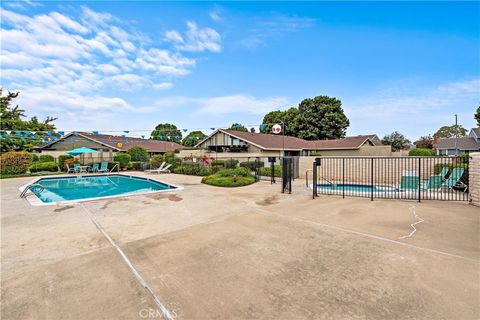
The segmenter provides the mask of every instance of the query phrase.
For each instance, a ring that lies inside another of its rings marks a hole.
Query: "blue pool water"
[[[157,191],[169,189],[174,189],[177,187],[155,181],[143,178],[119,175],[103,175],[99,176],[82,176],[55,178],[43,178],[36,182],[40,184],[45,188],[43,192],[36,193],[37,197],[44,203],[48,203],[61,201],[78,200],[139,193]]]
[[[317,185],[318,189],[326,190],[339,191],[345,190],[345,191],[368,192],[372,192],[372,188],[374,193],[375,192],[393,192],[397,190],[393,187],[386,187],[373,185],[351,184],[319,184]]]

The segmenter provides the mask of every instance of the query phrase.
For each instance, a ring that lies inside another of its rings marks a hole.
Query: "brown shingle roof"
[[[294,150],[300,150],[304,149],[309,150],[336,149],[358,149],[365,141],[369,140],[370,136],[360,136],[348,137],[340,139],[307,141],[307,140],[289,136],[285,136],[285,149]],[[283,139],[282,135],[255,133],[246,132],[231,130],[220,130],[222,131],[258,146],[264,149],[281,149]]]
[[[233,130],[220,130],[228,134],[246,141],[259,146],[264,149],[281,149],[283,144],[283,139],[282,135],[267,134],[246,132],[239,131]],[[284,136],[284,143],[285,149],[295,150],[299,150],[303,149],[306,145],[307,141],[299,138],[288,136]]]
[[[458,150],[480,150],[480,144],[476,142],[474,138],[468,137],[461,137],[457,139],[457,144],[456,146]],[[442,138],[437,140],[436,148],[439,149],[455,149],[455,138]]]
[[[368,136],[353,136],[351,137],[346,137],[341,139],[323,140],[319,140],[309,141],[309,148],[313,150],[339,149],[357,149],[361,147],[369,138]]]
[[[162,153],[170,151],[174,151],[178,149],[182,149],[184,147],[182,145],[172,142],[161,141],[157,140],[128,137],[117,136],[111,135],[103,135],[105,134],[97,135],[86,132],[80,132],[78,133],[86,137],[100,142],[122,151],[126,151],[131,148],[137,146],[145,148],[148,152],[157,153]],[[118,147],[118,143],[122,143],[122,148]]]
[[[472,129],[474,132],[476,136],[480,138],[480,128],[472,128]]]

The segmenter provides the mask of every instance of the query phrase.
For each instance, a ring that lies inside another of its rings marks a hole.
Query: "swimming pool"
[[[179,187],[167,184],[151,179],[133,176],[119,175],[97,175],[93,176],[85,176],[63,177],[43,178],[33,183],[41,185],[44,189],[42,192],[34,192],[37,198],[44,204],[68,201],[90,200],[95,199],[125,195],[165,191],[179,188]],[[36,191],[34,187],[33,191]]]
[[[354,184],[318,184],[317,187],[318,189],[327,190],[337,191],[341,191],[346,190],[344,191],[359,192],[393,192],[397,191],[397,189],[393,187],[383,186],[372,185]]]

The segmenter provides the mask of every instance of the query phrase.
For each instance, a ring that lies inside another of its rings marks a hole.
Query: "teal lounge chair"
[[[430,176],[428,180],[426,180],[422,181],[422,190],[437,190],[441,188],[442,184],[445,180],[449,172],[449,168],[447,167],[442,167],[440,172],[438,175],[434,175]]]
[[[92,172],[99,172],[100,167],[99,163],[93,163],[91,168]]]
[[[424,181],[423,180],[422,190],[437,190],[441,188],[444,179],[442,175],[441,174],[439,175],[434,175],[430,176],[428,180]],[[448,170],[447,168],[447,172],[448,174]]]
[[[449,171],[449,167],[442,167],[440,172],[438,176],[440,176],[443,182],[444,179],[445,181],[447,174],[448,176]]]
[[[108,162],[101,162],[100,166],[100,170],[99,168],[98,172],[108,172]]]
[[[81,171],[81,169],[80,164],[76,163],[74,165],[74,172],[76,173],[80,173]]]
[[[464,168],[454,168],[448,178],[442,183],[441,188],[453,189],[453,187],[457,187],[464,188],[464,193],[468,188],[468,186],[460,180],[464,174],[465,170]]]
[[[400,190],[404,191],[409,190],[418,190],[420,181],[418,176],[408,175],[406,176],[402,176],[401,179],[400,186]]]

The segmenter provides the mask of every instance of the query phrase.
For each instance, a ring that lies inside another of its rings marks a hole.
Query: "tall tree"
[[[165,141],[173,142],[177,143],[181,143],[182,139],[182,134],[180,130],[173,124],[167,123],[161,123],[163,124],[158,124],[152,132],[151,135],[151,139]]]
[[[239,131],[248,132],[248,129],[243,125],[238,123],[234,123],[234,125],[233,123],[229,129],[230,130],[234,130]]]
[[[475,114],[474,117],[477,122],[477,127],[480,127],[480,105],[477,109]]]
[[[11,106],[13,100],[19,96],[19,92],[8,92],[7,95],[3,95],[3,89],[0,88],[0,150],[3,152],[13,150],[25,150],[30,151],[32,147],[41,145],[53,137],[58,137],[54,132],[56,128],[53,122],[58,118],[48,117],[43,121],[39,121],[35,115],[28,120],[23,120],[25,117],[25,110],[20,108],[19,105]]]
[[[415,146],[415,147],[420,148],[432,149],[433,147],[433,139],[431,135],[427,135],[429,136],[424,136],[420,137],[417,141],[414,142]]]
[[[451,126],[444,126],[437,130],[437,131],[434,135],[435,138],[452,138],[458,136],[458,137],[462,137],[466,136],[467,132],[467,131],[463,126],[459,125],[453,125]]]
[[[285,135],[290,136],[297,136],[298,132],[298,124],[299,112],[297,108],[293,107],[289,109],[284,111],[274,111],[267,113],[264,117],[263,122],[263,126],[261,132],[264,133],[272,133],[272,129],[273,125],[278,124],[282,125],[283,122],[285,129]]]
[[[381,140],[382,144],[391,146],[392,151],[396,151],[401,150],[407,147],[410,142],[404,135],[396,131],[395,131],[390,134],[385,135]]]
[[[433,139],[431,135],[427,135],[429,136],[423,136],[421,137],[416,141],[414,143],[417,149],[418,148],[425,148],[432,149],[433,147]]]
[[[346,130],[350,123],[341,106],[341,101],[335,98],[324,96],[318,96],[312,99],[308,98],[303,100],[299,105],[298,112],[299,110],[298,124],[299,128],[297,136],[306,140],[329,139],[341,138],[345,136]]]
[[[192,131],[182,140],[182,144],[185,146],[189,147],[193,147],[195,145],[199,142],[207,137],[202,131]]]

